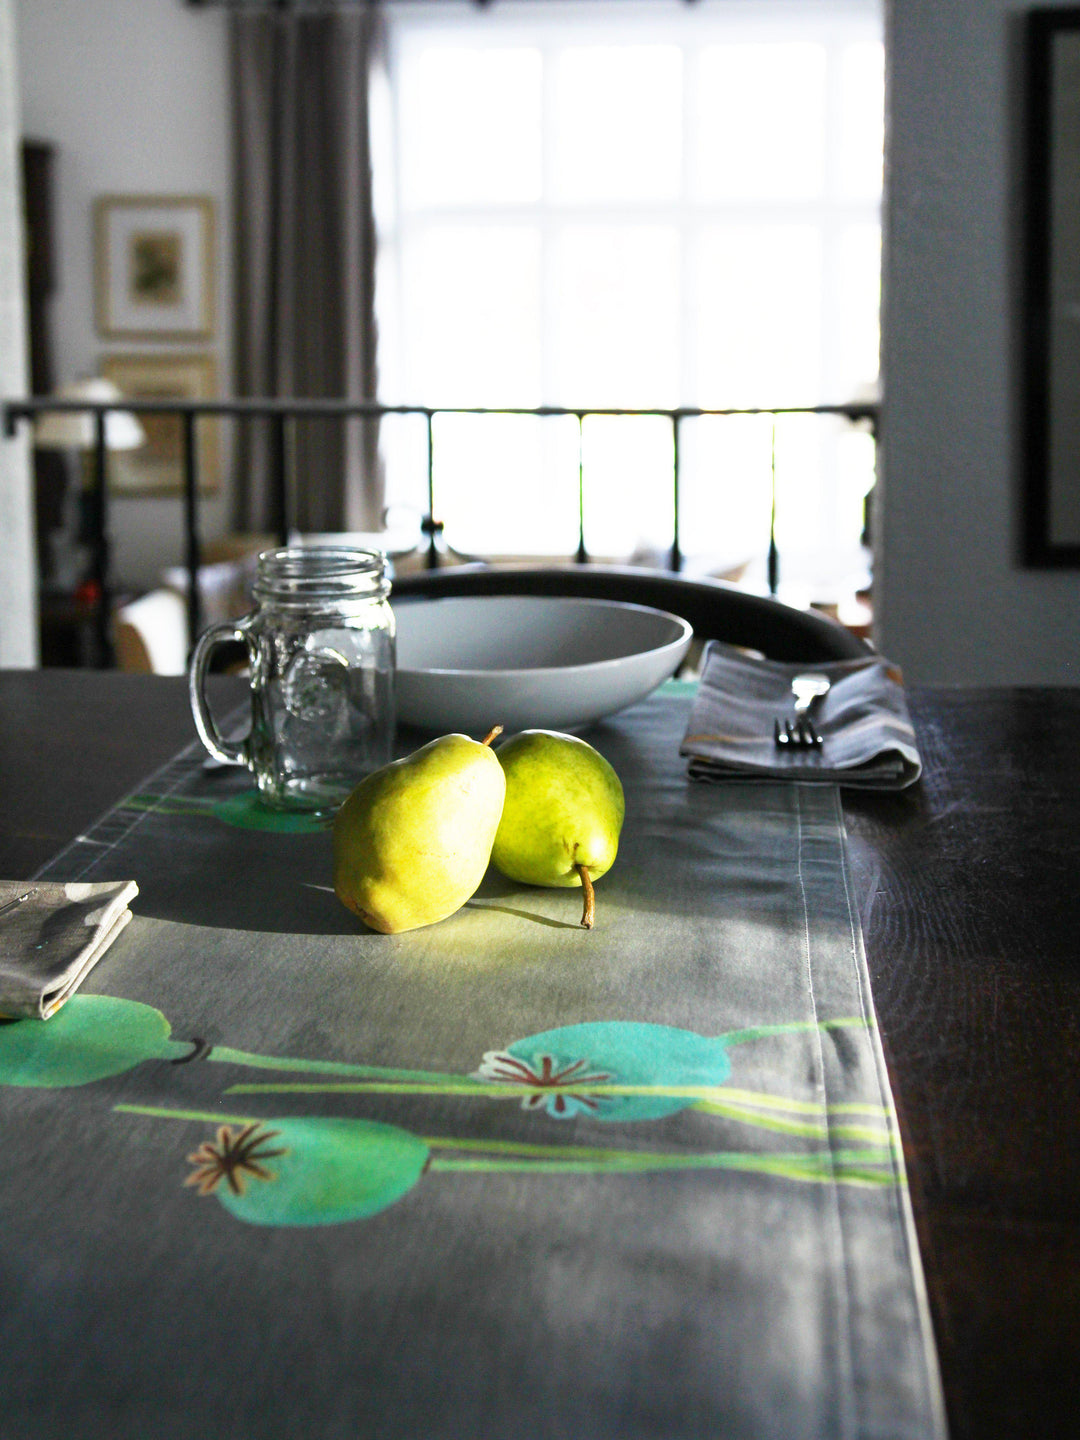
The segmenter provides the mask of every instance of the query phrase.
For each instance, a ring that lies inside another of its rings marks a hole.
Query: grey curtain
[[[369,99],[370,74],[383,57],[382,23],[374,6],[330,14],[248,13],[231,17],[231,56],[235,170],[235,299],[236,395],[243,397],[374,399],[376,394],[375,251]],[[379,528],[383,502],[376,422],[307,420],[290,424],[286,451],[290,521],[302,532]],[[238,426],[234,524],[243,531],[275,530],[282,521],[275,500],[274,474],[278,456],[269,425],[263,422]]]

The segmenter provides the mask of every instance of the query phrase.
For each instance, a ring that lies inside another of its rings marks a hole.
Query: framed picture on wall
[[[214,324],[214,208],[209,196],[104,196],[95,203],[95,251],[97,327],[106,338],[171,339],[210,339]]]
[[[183,491],[183,426],[181,416],[174,412],[139,411],[137,417],[146,434],[146,443],[137,449],[111,452],[108,458],[108,480],[111,493],[118,496],[177,496]],[[175,355],[143,353],[103,356],[98,369],[129,399],[143,402],[214,399],[217,391],[216,366],[213,355]],[[195,426],[198,488],[201,493],[212,493],[220,487],[218,420],[200,417]]]
[[[1032,568],[1080,568],[1080,8],[1046,8],[1030,11],[1027,20],[1027,122],[1026,145],[1024,348],[1023,562]]]

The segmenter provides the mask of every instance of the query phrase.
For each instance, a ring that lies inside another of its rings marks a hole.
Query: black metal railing
[[[0,402],[4,435],[14,436],[19,422],[46,412],[71,412],[93,415],[94,427],[89,493],[90,563],[88,576],[96,598],[94,631],[98,665],[111,664],[111,603],[109,562],[106,415],[111,412],[178,416],[181,429],[181,465],[189,640],[192,646],[202,627],[198,575],[200,566],[198,422],[211,417],[268,422],[272,431],[269,452],[271,506],[279,541],[286,545],[293,530],[289,467],[289,427],[294,421],[314,419],[378,420],[391,416],[418,416],[426,422],[427,512],[420,527],[427,538],[426,565],[435,569],[440,563],[439,539],[444,527],[437,507],[434,420],[440,415],[575,418],[578,426],[578,545],[574,559],[583,564],[590,560],[585,541],[585,479],[581,431],[586,417],[665,418],[672,427],[673,460],[672,473],[673,525],[667,563],[672,572],[682,570],[683,554],[680,532],[680,433],[685,422],[696,419],[759,415],[773,417],[772,496],[767,572],[770,593],[776,594],[779,564],[776,540],[776,419],[793,415],[833,416],[868,425],[875,436],[880,408],[874,401],[812,406],[702,408],[698,407],[489,407],[431,406],[326,399],[142,400],[86,401],[31,397]]]

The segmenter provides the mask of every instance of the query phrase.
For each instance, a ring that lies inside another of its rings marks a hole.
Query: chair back
[[[118,669],[123,671],[169,675],[186,674],[188,649],[186,601],[172,590],[163,588],[153,591],[117,609],[114,619],[114,642]]]

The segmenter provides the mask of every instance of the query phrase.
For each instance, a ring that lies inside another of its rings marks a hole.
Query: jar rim
[[[301,601],[387,594],[389,587],[386,575],[387,558],[384,552],[343,546],[290,546],[260,553],[253,591],[255,595],[273,599]]]
[[[320,574],[329,576],[349,573],[358,570],[368,571],[385,566],[386,556],[383,551],[342,546],[288,546],[258,553],[259,570],[266,568],[288,574],[298,571],[306,575]]]

